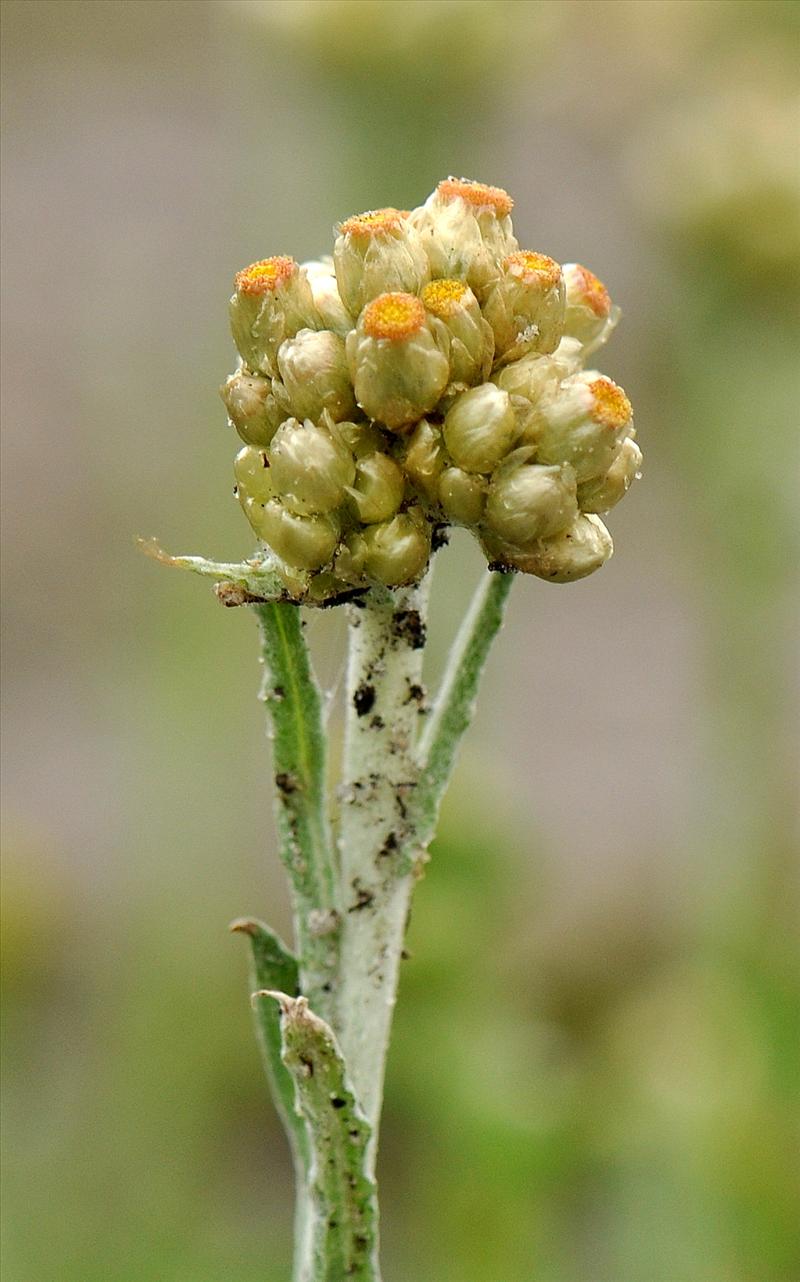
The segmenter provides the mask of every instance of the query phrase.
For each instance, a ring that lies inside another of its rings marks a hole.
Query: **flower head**
[[[375,585],[393,587],[417,581],[427,567],[435,527],[461,525],[475,534],[490,561],[555,582],[568,582],[593,572],[610,557],[613,543],[599,516],[615,506],[641,472],[629,398],[619,386],[597,370],[584,368],[587,356],[607,340],[619,315],[602,283],[585,266],[559,263],[545,253],[520,249],[511,224],[512,198],[499,187],[450,176],[415,210],[374,209],[345,218],[337,228],[332,257],[300,266],[286,255],[259,260],[236,274],[230,317],[242,364],[221,389],[232,423],[245,443],[234,464],[238,501],[291,596],[313,604]]]

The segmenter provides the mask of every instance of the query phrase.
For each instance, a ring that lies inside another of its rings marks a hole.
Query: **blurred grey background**
[[[800,1276],[793,1155],[798,1039],[796,810],[797,298],[800,270],[797,6],[780,0],[154,0],[8,0],[4,4],[4,681],[5,1279],[18,1282],[283,1282],[290,1263],[291,1172],[252,1045],[242,944],[224,934],[230,917],[254,912],[288,933],[286,896],[275,853],[252,619],[218,607],[202,582],[159,568],[138,553],[134,537],[155,534],[166,548],[234,559],[249,552],[249,531],[231,495],[234,451],[216,388],[234,363],[225,310],[235,270],[273,252],[308,258],[328,251],[335,222],[370,206],[414,206],[449,172],[507,187],[521,244],[594,269],[624,312],[601,366],[634,400],[645,476],[610,521],[617,554],[601,574],[570,587],[519,581],[416,907],[390,1069],[382,1160],[386,1277],[395,1282],[791,1282]],[[478,551],[457,537],[436,569],[432,677],[481,568]],[[341,620],[314,616],[309,634],[327,688],[342,676]]]

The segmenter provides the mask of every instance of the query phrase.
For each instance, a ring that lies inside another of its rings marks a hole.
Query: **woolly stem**
[[[414,838],[407,819],[418,779],[415,745],[420,708],[426,620],[427,584],[382,595],[372,594],[361,608],[350,607],[347,706],[339,843],[344,911],[341,926],[337,1031],[354,1090],[371,1128],[370,1169],[374,1168],[385,1061],[414,875],[401,856]]]

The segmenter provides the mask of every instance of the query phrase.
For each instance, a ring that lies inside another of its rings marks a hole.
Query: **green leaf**
[[[290,878],[295,912],[302,992],[326,1015],[332,1005],[336,965],[336,940],[339,922],[333,841],[327,811],[326,768],[326,744],[321,693],[313,673],[303,633],[299,607],[285,602],[254,606],[261,628],[264,675],[261,697],[267,709],[272,729],[276,819],[279,832],[282,858]]]
[[[255,559],[244,562],[229,563],[210,560],[199,556],[174,556],[165,552],[155,539],[139,539],[138,544],[144,554],[164,565],[187,570],[201,576],[214,579],[217,583],[217,594],[224,605],[240,605],[266,601],[282,601],[287,599],[287,591],[274,571],[269,559]]]
[[[256,1033],[273,1100],[291,1145],[300,1181],[304,1178],[309,1158],[307,1133],[304,1123],[295,1110],[293,1081],[283,1062],[279,1010],[271,1003],[254,1003]],[[277,988],[294,996],[298,993],[298,961],[275,932],[258,920],[243,917],[231,923],[229,930],[248,935],[251,945],[251,989]]]
[[[412,863],[427,846],[434,835],[442,800],[453,771],[462,739],[474,716],[479,685],[491,646],[502,624],[508,597],[515,578],[515,574],[495,572],[483,577],[457,635],[431,716],[419,745],[420,780],[409,810],[409,824],[414,837],[414,848],[407,852],[407,860]]]
[[[308,1282],[380,1282],[377,1255],[377,1195],[375,1182],[366,1173],[368,1144],[371,1131],[348,1082],[344,1061],[331,1028],[310,1009],[305,998],[268,990],[254,994],[255,1005],[278,1003],[284,1064],[294,1080],[296,1108],[307,1125],[311,1160],[309,1176],[311,1199],[310,1247]]]

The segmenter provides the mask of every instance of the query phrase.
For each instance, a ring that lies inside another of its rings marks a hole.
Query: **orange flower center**
[[[609,315],[611,308],[611,299],[605,286],[592,272],[580,265],[576,265],[573,275],[572,286],[579,300],[590,308],[597,317],[604,318]]]
[[[561,276],[561,267],[555,260],[543,254],[529,251],[521,251],[508,256],[504,261],[503,266],[508,272],[529,284],[536,283],[545,287],[556,286]]]
[[[425,310],[420,299],[413,295],[402,293],[386,293],[373,300],[365,309],[363,320],[363,327],[366,334],[373,338],[400,341],[411,337],[421,330],[425,321]]]
[[[478,210],[492,210],[499,218],[508,215],[513,207],[513,199],[502,189],[471,180],[449,178],[438,183],[437,191],[446,201],[460,198]]]
[[[268,293],[274,290],[294,276],[298,269],[295,259],[285,256],[278,256],[255,262],[235,275],[235,288],[239,293],[257,295]]]
[[[394,233],[402,226],[403,214],[394,208],[385,208],[356,215],[349,218],[340,225],[339,232],[343,234],[366,239],[384,233]]]
[[[429,283],[423,290],[421,296],[424,306],[431,312],[442,319],[453,315],[461,305],[468,288],[463,281],[455,279],[439,279]]]
[[[594,404],[591,414],[593,419],[603,426],[615,430],[624,426],[632,417],[632,407],[624,391],[612,381],[604,377],[600,377],[589,384],[589,388],[594,398]]]

